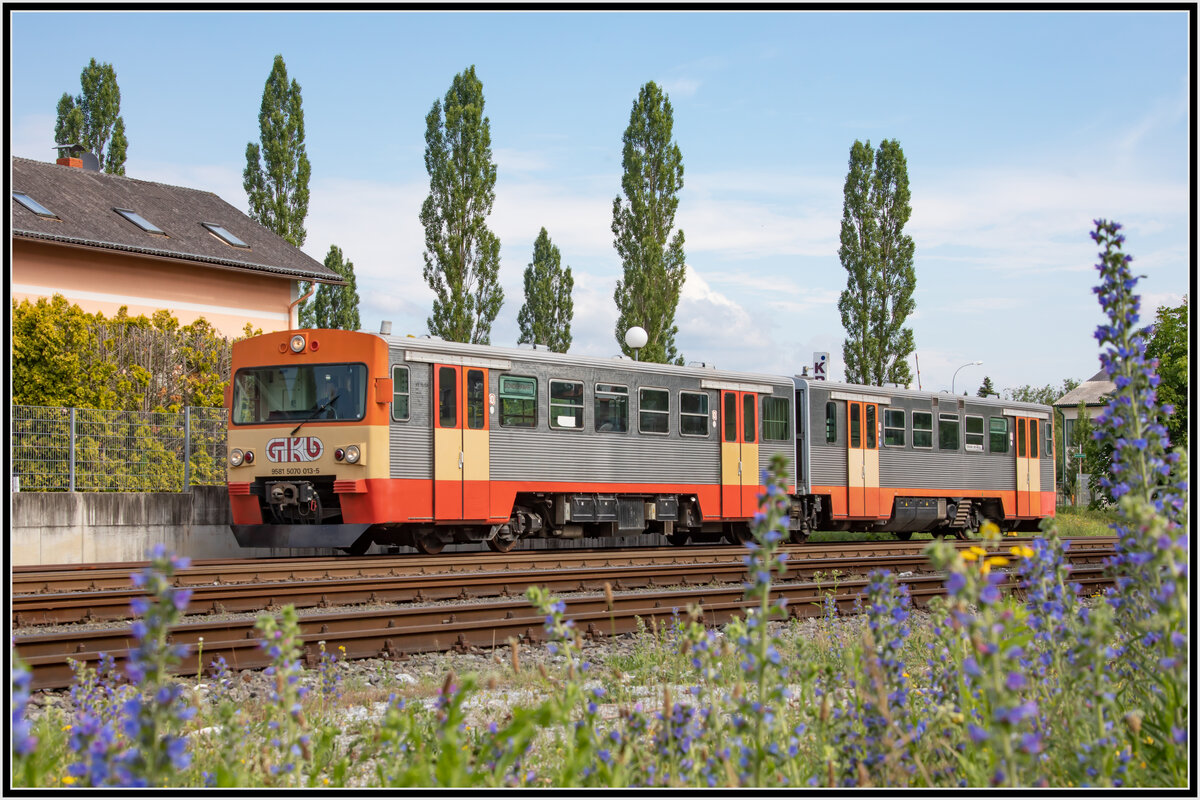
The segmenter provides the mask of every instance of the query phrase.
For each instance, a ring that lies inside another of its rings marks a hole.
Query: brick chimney
[[[78,144],[55,145],[61,154],[55,164],[94,171],[100,171],[100,166],[98,158]]]

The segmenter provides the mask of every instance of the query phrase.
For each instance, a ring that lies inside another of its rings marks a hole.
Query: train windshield
[[[232,416],[233,424],[254,424],[308,420],[362,420],[365,412],[367,370],[364,364],[298,365],[241,368],[234,377]]]

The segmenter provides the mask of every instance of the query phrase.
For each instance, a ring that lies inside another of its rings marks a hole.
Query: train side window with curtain
[[[931,449],[933,442],[933,417],[932,412],[914,411],[912,413],[912,444],[914,448],[920,448]]]
[[[901,409],[884,409],[884,445],[891,447],[903,447],[905,443],[905,411]]]
[[[939,414],[939,450],[959,450],[959,429],[960,423],[958,414]]]
[[[764,396],[762,404],[762,436],[763,440],[786,441],[789,437],[789,403],[787,398],[779,397]]]
[[[989,448],[991,453],[1008,453],[1008,423],[1006,418],[1002,417],[989,417]]]
[[[597,383],[594,388],[594,428],[600,432],[628,432],[628,386]]]
[[[825,417],[826,439],[827,443],[832,443],[836,442],[838,437],[837,428],[837,404],[834,402],[826,402]]]
[[[501,376],[499,380],[500,427],[532,428],[536,427],[536,410],[537,382],[533,377]]]
[[[1038,438],[1038,426],[1039,424],[1037,420],[1031,419],[1029,422],[1029,445],[1030,449],[1029,454],[1029,458],[1038,458],[1039,439]]]
[[[551,379],[549,383],[550,400],[549,405],[549,417],[550,427],[554,429],[566,429],[583,430],[583,384],[579,382],[556,380]]]
[[[707,436],[709,420],[709,395],[704,393],[680,391],[680,435],[697,436]]]
[[[393,366],[392,373],[393,386],[394,390],[392,406],[392,419],[398,421],[407,421],[410,415],[409,402],[409,367],[397,365]]]

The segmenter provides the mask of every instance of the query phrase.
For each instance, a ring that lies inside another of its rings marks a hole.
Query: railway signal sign
[[[828,361],[829,352],[814,352],[813,358],[814,364],[813,376],[814,380],[827,380],[827,373],[826,369]]]

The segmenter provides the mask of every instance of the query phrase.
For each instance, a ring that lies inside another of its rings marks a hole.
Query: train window
[[[1052,425],[1049,421],[1043,427],[1045,431],[1045,444],[1043,450],[1047,455],[1051,455],[1053,452],[1053,442],[1054,438]]]
[[[983,452],[984,430],[984,424],[983,417],[967,415],[965,418],[965,441],[964,450],[974,452]]]
[[[755,393],[747,393],[743,395],[743,427],[744,437],[743,441],[747,443],[752,443],[756,441],[756,435],[757,431]]]
[[[1017,418],[1017,456],[1023,458],[1027,456],[1026,425],[1026,420],[1023,418]]]
[[[933,416],[931,412],[914,411],[912,413],[912,447],[917,448],[932,448]]]
[[[487,390],[483,369],[468,369],[465,402],[467,429],[479,430],[487,427],[486,409],[487,405]]]
[[[993,453],[1008,453],[1008,423],[1006,418],[1002,417],[989,417],[989,450]]]
[[[439,425],[443,428],[457,428],[457,371],[452,367],[440,367],[438,371]]]
[[[905,442],[905,411],[898,409],[884,409],[884,446],[904,447]]]
[[[704,393],[680,391],[680,431],[681,435],[698,436],[707,436],[709,431],[709,395]]]
[[[669,390],[642,388],[639,391],[639,431],[643,433],[668,434],[669,430]]]
[[[849,426],[850,448],[861,448],[861,424],[860,403],[850,403],[848,407],[849,411]]]
[[[765,440],[786,441],[789,437],[789,422],[790,412],[788,399],[780,397],[764,397],[762,404],[762,424],[763,428],[762,437]]]
[[[834,402],[826,402],[825,416],[826,438],[827,443],[831,443],[836,442],[838,437],[837,430],[837,404]]]
[[[409,420],[409,368],[405,366],[393,366],[392,377],[394,390],[392,406],[392,419],[399,421]]]
[[[878,433],[877,418],[877,405],[873,404],[865,404],[865,425],[867,437],[867,449],[877,449],[877,437]]]
[[[724,441],[729,442],[737,442],[736,393],[729,392],[724,395],[723,421],[724,429]]]
[[[536,379],[530,377],[508,376],[500,376],[499,383],[500,422],[501,427],[536,428],[536,398],[537,394]]]
[[[1038,421],[1030,418],[1029,423],[1029,458],[1038,458],[1038,450],[1039,446],[1038,435]]]
[[[960,422],[958,414],[939,414],[939,426],[938,430],[939,434],[939,449],[944,450],[957,450],[959,447],[959,430]]]
[[[628,432],[628,386],[604,384],[597,383],[595,387],[594,396],[594,425],[596,430],[602,432]]]
[[[549,406],[549,419],[550,427],[554,429],[570,429],[583,430],[583,383],[579,382],[556,380],[549,380],[550,401]]]

